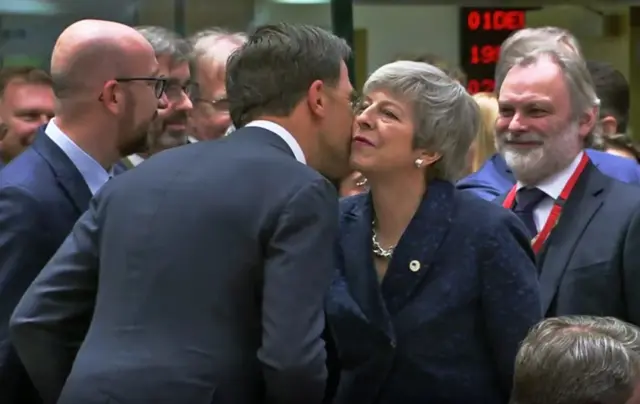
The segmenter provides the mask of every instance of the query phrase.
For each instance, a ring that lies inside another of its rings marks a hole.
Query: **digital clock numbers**
[[[494,73],[500,50],[500,46],[505,39],[514,32],[525,27],[525,21],[526,11],[522,9],[474,8],[461,7],[460,12],[460,36],[461,66],[467,75],[468,81],[467,88],[470,93],[485,92],[493,92],[495,88]]]

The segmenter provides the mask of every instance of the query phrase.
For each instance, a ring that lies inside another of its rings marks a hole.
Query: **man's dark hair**
[[[340,82],[341,62],[348,60],[352,51],[344,40],[320,28],[306,25],[279,24],[258,27],[249,37],[246,43],[232,54],[227,62],[226,87],[231,119],[238,129],[261,115],[288,116],[303,97],[314,81],[321,80],[330,86],[335,86]]]
[[[416,54],[402,54],[395,59],[396,61],[403,60],[426,63],[434,66],[440,69],[448,76],[466,87],[467,83],[467,77],[463,69],[458,66],[452,64],[443,58],[435,54],[429,53],[420,53]]]
[[[192,56],[192,47],[188,40],[184,39],[174,32],[162,27],[154,26],[139,26],[134,28],[151,44],[156,56],[166,55],[170,57],[172,63],[179,63],[191,61]]]
[[[619,150],[624,151],[632,155],[639,164],[640,162],[640,150],[636,144],[633,141],[628,134],[622,133],[618,133],[612,135],[604,136],[604,152],[608,149],[615,149]]]
[[[630,103],[630,94],[629,85],[624,75],[610,64],[605,62],[588,60],[587,66],[592,78],[598,98],[600,99],[600,117],[611,116],[615,118],[617,122],[617,133],[624,133],[627,131]]]
[[[50,75],[44,71],[38,68],[30,66],[13,66],[0,69],[0,98],[2,98],[8,85],[14,82],[20,82],[25,84],[29,84],[51,86],[53,85]]]

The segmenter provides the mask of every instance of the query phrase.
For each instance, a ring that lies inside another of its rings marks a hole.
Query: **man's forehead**
[[[32,83],[22,80],[15,80],[17,81],[12,81],[7,85],[1,98],[5,103],[8,102],[15,103],[20,102],[24,103],[29,101],[32,98],[43,99],[40,97],[38,98],[39,93],[53,99],[54,98],[52,86],[42,83]]]
[[[164,54],[155,55],[160,69],[168,72],[175,69],[186,65],[188,68],[189,62],[185,60],[181,61],[176,61],[176,59],[170,55]]]
[[[174,64],[170,66],[167,75],[170,79],[175,79],[179,81],[184,81],[189,80],[191,75],[190,72],[190,68],[189,63],[185,61],[186,62],[181,62]]]
[[[563,79],[561,69],[555,64],[549,61],[541,60],[533,64],[525,66],[516,66],[511,69],[505,78],[499,93],[499,100],[502,101],[509,99],[522,99],[543,98],[549,100],[556,96],[561,95],[562,91],[566,91],[566,84]]]

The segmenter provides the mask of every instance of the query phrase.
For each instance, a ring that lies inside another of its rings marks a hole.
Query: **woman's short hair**
[[[479,108],[477,104],[460,83],[450,77],[438,68],[427,63],[410,61],[397,61],[382,66],[369,77],[364,86],[364,93],[383,89],[409,103],[413,111],[415,129],[413,147],[424,149],[431,153],[439,153],[442,157],[428,169],[428,177],[441,179],[453,182],[460,178],[467,167],[467,153],[478,131],[480,119]]]
[[[462,68],[449,62],[445,59],[435,54],[429,53],[420,53],[418,54],[404,54],[396,58],[395,60],[406,60],[426,63],[437,67],[450,77],[459,82],[464,86],[467,87],[467,76]]]

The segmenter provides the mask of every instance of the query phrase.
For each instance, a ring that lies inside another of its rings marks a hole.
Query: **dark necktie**
[[[531,238],[535,237],[538,232],[535,224],[534,215],[534,209],[542,200],[547,194],[537,188],[520,188],[516,194],[516,204],[513,212],[523,221],[530,233]]]

